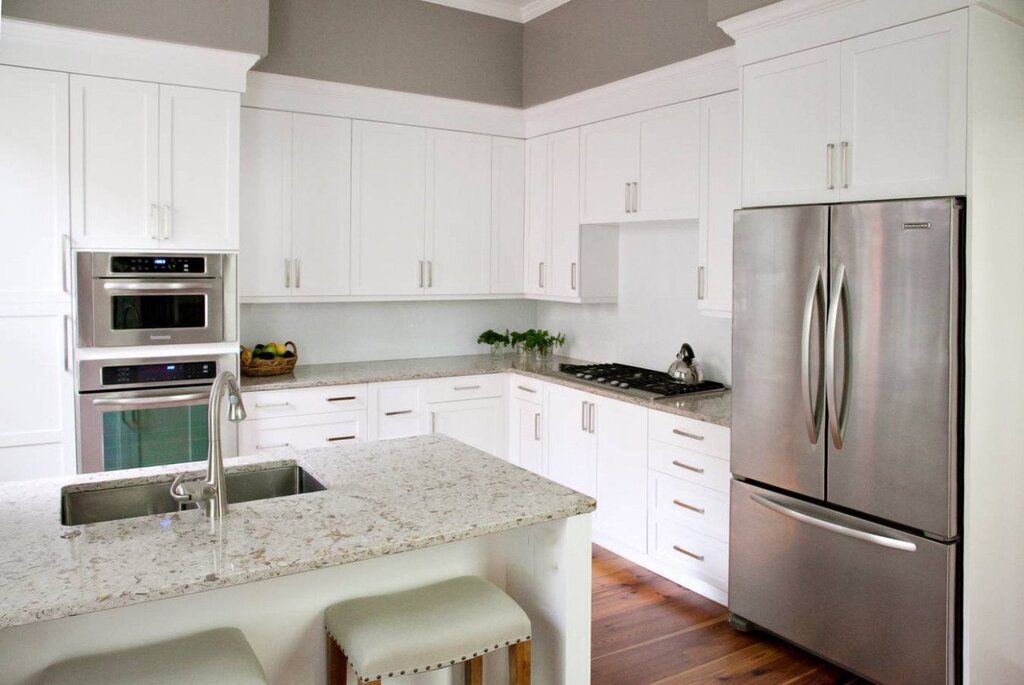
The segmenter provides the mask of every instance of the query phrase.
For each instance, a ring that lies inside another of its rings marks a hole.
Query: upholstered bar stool
[[[502,591],[484,579],[467,576],[416,589],[378,596],[352,599],[333,605],[325,611],[328,685],[346,685],[347,665],[351,664],[360,682],[379,684],[382,679],[441,669],[463,664],[466,685],[483,685],[483,655],[494,650],[509,648],[510,685],[530,685],[531,626],[529,618],[520,606]]]
[[[257,657],[241,631],[233,628],[222,628],[172,640],[110,653],[73,658],[50,666],[43,673],[39,685],[183,685],[268,685]]]

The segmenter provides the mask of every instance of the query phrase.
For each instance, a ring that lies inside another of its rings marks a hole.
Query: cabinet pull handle
[[[848,178],[849,172],[849,145],[848,141],[841,141],[841,158],[842,180],[842,188],[848,188],[849,186]]]
[[[284,258],[285,268],[285,288],[291,288],[291,262],[290,258]]]
[[[826,146],[826,188],[830,190],[834,189],[834,151],[835,145],[829,142]]]
[[[257,444],[255,449],[259,450],[272,449],[286,447],[290,446],[290,443],[286,442],[282,443],[269,445],[261,445]]]
[[[428,288],[432,287],[432,260],[428,260],[426,263],[427,271],[427,286]]]
[[[624,204],[626,213],[631,213],[630,202],[630,183],[626,181],[625,186],[625,191]]]
[[[173,229],[173,208],[169,205],[162,205],[162,216],[164,217],[163,226],[163,239],[167,240],[172,237]]]
[[[401,410],[395,411],[385,412],[385,416],[391,416],[404,415],[413,413],[413,410]]]
[[[677,545],[673,545],[674,550],[680,553],[688,556],[702,562],[704,561],[705,557],[703,556],[687,550]]]
[[[454,391],[462,391],[480,389],[481,385],[469,385],[467,386],[453,386]]]
[[[534,394],[538,391],[536,390],[522,385],[518,385],[517,388],[520,390],[530,393]]]
[[[584,432],[588,432],[587,423],[587,402],[583,401],[581,404],[581,430]]]
[[[150,206],[149,225],[149,237],[154,240],[158,240],[159,236],[160,224],[162,220],[162,214],[158,205],[154,203]]]
[[[301,287],[301,258],[295,258],[294,263],[295,275],[294,273],[295,288],[297,289]]]
[[[677,429],[673,429],[672,431],[674,434],[689,438],[694,440],[701,441],[705,439],[703,435],[701,435],[690,433]]]
[[[429,412],[429,433],[433,435],[436,431],[435,426],[436,412]]]
[[[71,291],[69,280],[69,264],[71,257],[71,241],[70,236],[66,234],[62,234],[61,239],[61,276],[63,292],[70,293]]]
[[[64,315],[63,320],[63,331],[64,339],[63,358],[65,371],[70,372],[71,370],[71,358],[72,354],[70,348],[70,342],[71,336],[69,332],[71,321],[71,315]]]
[[[265,404],[256,403],[255,406],[259,409],[274,408],[278,408],[290,406],[290,403],[286,401],[286,402],[275,403]]]
[[[588,417],[589,433],[593,434],[595,431],[595,420],[594,416],[595,408],[595,403],[589,403]]]
[[[538,285],[540,288],[544,288],[544,262],[540,262],[539,264]]]
[[[332,437],[326,438],[327,442],[332,442],[352,440],[357,437],[354,435],[349,435],[347,436],[342,436]]]
[[[337,397],[332,397],[326,398],[326,402],[330,402],[351,401],[356,399],[356,396],[341,396]]]
[[[702,515],[705,513],[705,509],[688,504],[677,499],[673,499],[673,504],[680,507],[697,513]]]
[[[576,291],[577,287],[577,263],[573,262],[571,265],[571,289]]]
[[[672,464],[676,466],[699,474],[703,474],[705,470],[703,468],[697,467],[681,462],[677,460],[673,460]]]
[[[540,441],[541,439],[540,423],[541,415],[540,413],[535,413],[535,419],[534,424],[535,432],[534,430],[535,436],[535,441]]]
[[[419,274],[419,278],[418,287],[423,288],[424,286],[424,261],[419,259],[418,264]]]
[[[704,266],[698,266],[697,272],[698,278],[698,282],[697,295],[698,301],[702,301],[705,299],[704,284]]]
[[[639,210],[639,182],[632,182],[633,190],[632,212],[636,214]]]

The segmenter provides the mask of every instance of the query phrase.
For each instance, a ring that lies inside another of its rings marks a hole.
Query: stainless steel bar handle
[[[849,188],[849,141],[842,141],[840,145],[841,149],[842,188]]]
[[[630,188],[630,183],[626,181],[625,186],[625,190],[624,205],[626,213],[631,213],[631,208],[630,201],[631,197]]]
[[[469,385],[467,386],[453,386],[454,391],[463,391],[480,389],[481,385]]]
[[[332,397],[326,398],[326,401],[329,402],[352,401],[357,399],[356,396],[341,396],[337,397]]]
[[[639,182],[632,182],[633,189],[632,212],[636,214],[639,210]]]
[[[274,408],[280,408],[290,406],[290,402],[281,402],[277,403],[264,404],[256,403],[255,407],[259,409]]]
[[[284,258],[285,268],[285,288],[291,288],[291,258]]]
[[[66,234],[62,234],[61,239],[61,271],[62,291],[70,294],[71,290],[69,279],[69,264],[71,257],[71,241],[70,236]]]
[[[216,286],[205,279],[191,279],[187,283],[135,282],[108,282],[104,283],[104,290],[109,291],[181,291],[204,290],[213,290]]]
[[[836,335],[841,304],[844,312],[844,328],[847,341],[849,337],[849,323],[845,315],[849,298],[846,289],[846,281],[845,264],[839,263],[832,289],[832,299],[830,303],[826,330],[825,375],[829,428],[834,446],[842,450],[849,405],[849,394],[851,382],[850,373],[850,353],[849,344],[844,344],[844,386],[842,404],[838,403],[836,391]]]
[[[64,338],[63,355],[64,367],[65,371],[70,372],[71,370],[71,360],[72,354],[70,348],[71,335],[69,331],[71,326],[71,315],[64,315],[63,320],[63,332]]]
[[[395,411],[385,412],[385,416],[394,416],[412,414],[414,410],[401,410]]]
[[[677,460],[673,460],[672,464],[676,466],[699,474],[703,474],[706,470],[703,468],[697,467],[681,462]]]
[[[424,286],[424,266],[425,262],[423,260],[419,260],[418,265],[419,263],[419,280],[418,287],[423,288]]]
[[[587,402],[582,400],[581,405],[581,430],[584,432],[588,432],[587,423]]]
[[[433,287],[432,280],[432,260],[428,260],[426,263],[427,267],[427,287]]]
[[[301,287],[301,258],[294,258],[294,265],[295,275],[294,273],[295,288],[297,289]]]
[[[588,415],[588,419],[589,433],[593,434],[596,430],[595,425],[595,403],[589,403]]]
[[[694,512],[703,515],[705,514],[705,509],[689,504],[677,499],[673,499],[673,504],[677,506]]]
[[[93,405],[98,407],[107,406],[123,407],[140,406],[148,406],[155,407],[163,405],[178,404],[185,402],[192,402],[209,398],[209,393],[204,392],[202,393],[190,393],[153,397],[123,398],[101,398],[92,400]]]
[[[821,265],[816,267],[806,294],[801,332],[801,387],[805,402],[804,407],[805,426],[808,438],[811,444],[817,444],[822,415],[823,387],[820,368],[818,380],[817,391],[812,393],[811,386],[811,364],[810,353],[813,316],[815,303],[820,300],[823,304],[825,296]],[[819,340],[823,336],[819,332]]]
[[[166,240],[172,238],[173,228],[173,211],[171,206],[166,204],[161,206],[163,221],[162,234],[162,238]]]
[[[751,499],[762,506],[793,519],[804,523],[849,537],[896,550],[912,552],[916,551],[916,544],[911,542],[882,535],[877,533],[859,529],[811,515],[786,506],[772,498],[754,493],[750,495]]]
[[[698,266],[697,271],[698,280],[697,287],[697,296],[699,301],[705,300],[704,283],[704,266]]]
[[[677,545],[673,545],[673,549],[678,552],[703,562],[705,558],[704,556],[690,551],[683,548]]]
[[[571,272],[570,277],[571,287],[572,291],[577,289],[577,263],[573,262],[571,265]]]
[[[828,143],[826,147],[826,188],[830,190],[835,189],[834,178],[834,151],[835,147],[834,143]]]
[[[672,432],[677,435],[685,437],[699,441],[702,441],[706,438],[702,435],[687,432],[677,429],[673,429]]]
[[[269,445],[261,445],[257,444],[256,447],[257,450],[273,449],[291,446],[289,442],[280,443]]]
[[[536,394],[537,390],[522,385],[518,385],[517,387],[518,389],[532,394]]]
[[[158,204],[153,203],[150,207],[149,224],[149,237],[154,240],[159,240],[159,233],[162,221],[162,213]]]
[[[539,266],[539,287],[545,287],[545,278],[544,280],[545,272],[545,263],[540,261]]]
[[[347,436],[328,437],[326,440],[328,442],[333,442],[342,441],[353,440],[357,437],[354,435],[349,435]]]
[[[541,413],[535,413],[534,426],[534,435],[535,441],[541,441],[541,429],[540,425]]]

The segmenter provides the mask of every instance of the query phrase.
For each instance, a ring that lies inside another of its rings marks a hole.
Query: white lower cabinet
[[[547,477],[563,485],[593,497],[597,496],[597,464],[596,435],[590,429],[595,397],[588,393],[553,384],[547,384],[545,390],[545,402],[549,415],[547,425]]]
[[[239,431],[239,454],[247,454],[285,447],[304,449],[323,447],[350,442],[358,442],[366,440],[367,426],[367,411],[351,411],[328,414],[248,421],[241,423]]]
[[[640,553],[645,552],[647,543],[647,485],[646,481],[647,463],[647,409],[632,404],[596,397],[592,430],[597,434],[597,491],[598,507],[594,520],[594,530],[603,538],[608,538]]]
[[[427,414],[423,383],[416,381],[401,381],[397,382],[371,384],[369,388],[370,416],[370,433],[373,439],[389,439],[416,436],[429,432],[429,418]]]
[[[472,399],[432,403],[428,404],[428,409],[431,432],[445,435],[495,456],[504,457],[504,405],[502,397]]]
[[[545,473],[544,456],[544,411],[542,403],[515,398],[510,401],[511,408],[509,415],[509,447],[508,460],[532,472],[539,474]]]

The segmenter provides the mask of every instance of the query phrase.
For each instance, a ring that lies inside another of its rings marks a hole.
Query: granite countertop
[[[299,463],[328,488],[324,491],[231,505],[230,513],[217,525],[196,510],[77,526],[61,526],[61,487],[85,491],[100,483],[137,484],[164,480],[170,474],[197,469],[194,463],[117,472],[0,484],[0,628],[92,612],[262,580],[442,544],[594,511],[595,500],[444,436],[434,435],[403,439],[226,459],[229,470],[248,470]]]
[[[298,365],[292,374],[269,377],[242,377],[241,382],[242,392],[278,390],[323,386],[427,379],[480,374],[512,372],[579,389],[595,394],[729,428],[731,420],[731,391],[691,397],[651,400],[635,396],[608,386],[599,386],[581,381],[558,371],[558,363],[590,364],[583,360],[556,356],[546,364],[519,360],[513,357],[497,358],[491,355],[460,356],[312,365]]]

